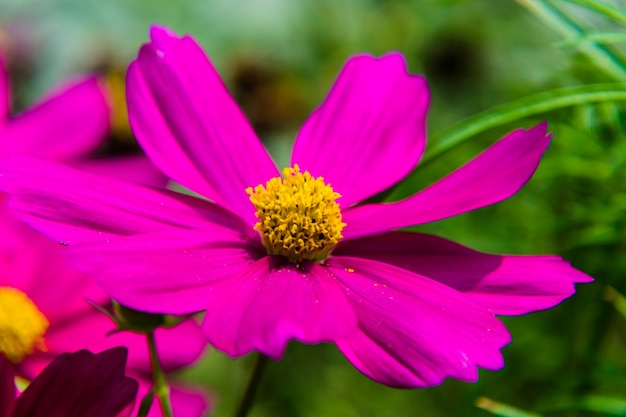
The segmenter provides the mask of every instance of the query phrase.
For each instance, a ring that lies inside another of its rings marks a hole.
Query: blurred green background
[[[165,24],[179,33],[190,33],[203,45],[280,166],[286,165],[292,140],[300,124],[324,97],[344,61],[353,53],[398,50],[405,54],[412,72],[426,74],[433,94],[429,116],[429,148],[444,142],[455,123],[499,105],[562,87],[626,81],[623,65],[626,20],[622,1],[525,1],[277,0],[0,0],[0,44],[8,55],[13,80],[15,108],[22,108],[59,80],[92,70],[104,74],[121,98],[123,72],[154,23]],[[290,345],[284,360],[268,364],[251,416],[493,416],[474,404],[482,396],[520,409],[516,411],[481,400],[482,406],[501,416],[527,415],[562,416],[626,416],[626,302],[620,294],[626,294],[626,133],[623,120],[623,105],[608,98],[544,111],[490,128],[429,160],[384,198],[395,199],[411,194],[464,163],[508,131],[548,119],[555,138],[533,179],[516,195],[503,203],[415,229],[452,239],[476,249],[496,253],[561,255],[597,280],[594,284],[579,286],[577,294],[554,309],[525,316],[503,318],[514,340],[504,351],[506,367],[498,372],[483,372],[476,385],[449,380],[439,387],[423,390],[395,390],[374,383],[354,370],[333,345]],[[179,377],[211,388],[216,416],[231,415],[245,387],[254,357],[232,360],[213,350],[199,366],[182,373]],[[106,152],[127,152],[135,147],[121,117]]]

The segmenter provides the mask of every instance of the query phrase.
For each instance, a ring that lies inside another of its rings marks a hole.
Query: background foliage
[[[479,250],[497,253],[562,255],[597,281],[580,287],[576,295],[554,309],[522,317],[502,318],[513,335],[513,343],[503,350],[507,367],[498,372],[482,372],[479,383],[468,384],[450,380],[435,389],[408,391],[390,389],[368,380],[351,367],[334,346],[291,344],[283,361],[268,364],[252,416],[487,416],[493,413],[504,416],[626,416],[626,300],[619,294],[626,294],[626,134],[624,125],[626,14],[621,1],[517,1],[287,0],[47,0],[0,0],[0,42],[10,59],[17,108],[24,106],[58,80],[87,71],[98,71],[107,76],[122,115],[122,74],[141,43],[146,42],[148,25],[157,22],[195,36],[209,54],[280,165],[285,165],[295,132],[310,111],[320,103],[343,62],[353,53],[399,50],[406,55],[411,72],[426,73],[432,90],[429,149],[422,165],[383,199],[399,199],[429,184],[466,161],[507,132],[548,119],[555,138],[534,178],[515,197],[496,205],[415,229],[447,237]],[[200,365],[179,377],[209,386],[214,393],[217,416],[231,414],[248,379],[251,357],[234,361],[212,351]],[[121,116],[103,153],[133,151],[135,146]]]

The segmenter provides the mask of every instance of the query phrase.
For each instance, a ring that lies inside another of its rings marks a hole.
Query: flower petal
[[[0,163],[0,189],[12,196],[9,205],[19,217],[55,240],[70,244],[88,241],[103,240],[119,236],[177,229],[190,229],[215,230],[220,233],[231,232],[234,236],[248,230],[251,235],[259,237],[252,229],[244,226],[240,219],[210,202],[165,190],[157,190],[93,175],[52,162],[23,156],[11,158]]]
[[[551,135],[546,133],[547,123],[542,123],[529,130],[516,130],[489,148],[479,156],[441,180],[422,191],[400,202],[376,204],[368,204],[346,210],[343,214],[343,220],[347,225],[343,232],[344,238],[354,238],[433,221],[449,217],[492,204],[508,198],[516,192],[530,179],[550,141]]]
[[[351,58],[346,64],[325,101],[310,117],[301,130],[294,146],[292,164],[296,163],[316,176],[323,176],[342,196],[340,203],[344,208],[384,190],[397,182],[415,168],[424,151],[426,140],[426,115],[429,102],[429,93],[425,78],[408,74],[403,56],[396,52],[380,58],[365,55]]]
[[[49,359],[57,355],[82,349],[87,349],[93,352],[99,352],[118,346],[125,346],[128,350],[127,369],[137,373],[149,374],[151,365],[149,353],[144,335],[128,331],[116,332],[117,326],[110,318],[90,305],[83,299],[83,309],[70,320],[60,320],[52,322],[45,339],[47,350],[42,356]],[[193,319],[187,319],[175,327],[165,328],[160,328],[155,331],[155,337],[160,359],[165,372],[173,371],[191,364],[198,359],[206,347],[206,343],[199,326]],[[42,360],[32,356],[28,357],[20,364],[22,369],[28,375],[37,375],[41,370]],[[186,341],[182,345],[181,340]]]
[[[151,30],[151,43],[143,45],[136,60],[132,63],[128,71],[127,90],[130,123],[134,132],[146,153],[157,166],[172,179],[238,214],[251,224],[255,224],[254,209],[245,191],[246,187],[253,187],[279,175],[277,168],[232,98],[206,55],[189,35],[180,39],[166,29],[154,26]]]
[[[0,408],[0,417],[11,417],[15,403],[17,392],[15,384],[15,374],[12,365],[4,355],[0,353],[0,404],[2,405]]]
[[[32,154],[58,160],[69,160],[85,156],[88,152],[92,151],[102,142],[110,127],[110,111],[103,89],[95,77],[91,77],[64,87],[59,87],[36,105],[11,120],[0,129],[0,155],[19,153]]]
[[[70,166],[93,174],[149,186],[159,188],[165,188],[169,180],[163,173],[154,166],[148,158],[143,155],[125,155],[112,157],[83,159],[71,162]]]
[[[304,343],[329,342],[352,335],[356,330],[356,317],[342,290],[333,277],[319,264],[307,261],[298,267],[286,262],[283,258],[266,256],[235,277],[214,286],[207,299],[208,308],[204,316],[203,329],[208,343],[232,356],[239,356],[257,350],[272,358],[279,359],[283,354],[289,339],[295,339]]]
[[[264,255],[264,248],[256,241],[235,238],[229,233],[221,234],[215,230],[208,233],[203,231],[181,230],[140,235],[78,245],[69,248],[69,262],[73,266],[92,275],[114,299],[131,308],[154,313],[187,314],[203,310],[212,305],[209,300],[212,296],[214,283],[244,274],[250,264]]]
[[[137,391],[137,381],[124,376],[126,353],[126,348],[115,348],[96,355],[84,350],[71,354],[60,355],[31,383],[18,399],[13,417],[49,417],[53,409],[55,415],[74,416],[115,417],[128,408],[128,412],[134,402]]]
[[[503,360],[499,350],[511,340],[503,324],[483,307],[469,299],[465,295],[437,282],[391,265],[364,259],[334,256],[330,258],[328,268],[346,289],[350,301],[359,318],[359,331],[355,336],[338,341],[337,345],[350,361],[363,373],[373,379],[384,384],[397,387],[426,387],[440,384],[446,376],[468,381],[474,381],[478,379],[477,368],[498,369],[503,366]]]
[[[170,399],[172,407],[173,415],[177,417],[202,417],[208,408],[208,403],[206,394],[198,390],[192,390],[186,387],[181,386],[175,382],[170,384]],[[142,399],[150,392],[153,387],[152,378],[148,375],[130,372],[130,376],[136,379],[139,383],[139,389],[137,395],[137,399]],[[162,411],[162,408],[157,397],[154,398],[147,417],[165,417]],[[134,416],[138,415],[139,406],[141,406],[137,400],[135,407],[129,416]]]
[[[165,371],[168,372],[177,370],[192,364],[198,360],[204,352],[206,347],[206,343],[199,324],[192,318],[186,320],[174,327],[160,328],[155,331],[155,337],[158,348],[159,358]],[[147,365],[142,365],[144,369],[149,369]],[[181,345],[180,340],[184,340],[184,346]],[[146,358],[148,360],[149,354]]]
[[[27,294],[41,312],[51,321],[62,320],[75,315],[86,307],[83,296],[95,301],[107,300],[107,296],[96,284],[94,280],[75,270],[66,265],[66,261],[61,254],[65,248],[39,233],[10,213],[5,205],[0,204],[0,272],[0,285],[15,288]]]
[[[348,241],[338,246],[334,253],[339,256],[350,256],[366,258],[393,265],[430,278],[464,293],[468,297],[483,305],[495,314],[508,315],[522,314],[553,307],[575,292],[574,283],[592,282],[592,278],[570,266],[568,262],[557,256],[516,256],[494,255],[478,252],[445,239],[423,234],[404,232],[391,232],[385,234]]]
[[[175,384],[172,384],[170,393],[173,411],[175,416],[180,417],[202,417],[209,407],[209,402],[206,394],[196,389],[192,389]]]

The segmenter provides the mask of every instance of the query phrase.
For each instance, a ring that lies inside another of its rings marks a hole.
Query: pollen
[[[323,177],[314,178],[308,171],[301,172],[297,164],[292,168],[284,168],[283,178],[277,177],[270,179],[266,184],[246,189],[255,208],[258,221],[254,228],[261,234],[263,244],[267,249],[269,254],[285,256],[292,264],[304,259],[320,262],[327,258],[330,252],[343,236],[341,233],[346,224],[342,222],[342,215],[337,200],[341,195],[334,191],[330,184],[326,184]]]
[[[9,287],[0,287],[0,352],[4,353],[7,358],[14,363],[18,363],[26,356],[33,353],[36,350],[45,350],[44,335],[49,326],[49,322],[27,295],[16,289]]]

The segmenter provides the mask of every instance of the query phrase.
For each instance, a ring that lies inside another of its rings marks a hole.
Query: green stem
[[[155,394],[154,389],[151,389],[142,400],[139,407],[137,417],[147,417],[148,414],[151,408],[154,398]]]
[[[258,387],[260,383],[263,371],[267,362],[267,357],[261,354],[258,354],[248,385],[237,410],[235,417],[246,417],[253,404],[255,395]]]
[[[159,399],[164,417],[173,417],[173,415],[169,393],[169,388],[165,374],[162,368],[158,357],[154,335],[154,331],[149,331],[147,335],[149,349],[153,375],[153,380],[154,386],[153,390],[155,394]]]
[[[586,34],[584,30],[561,12],[560,10],[544,1],[540,0],[518,0],[516,1],[532,12],[553,28],[561,33],[568,39],[581,37]],[[590,40],[582,45],[580,49],[585,54],[599,67],[614,78],[621,81],[626,79],[626,66],[608,50]]]

